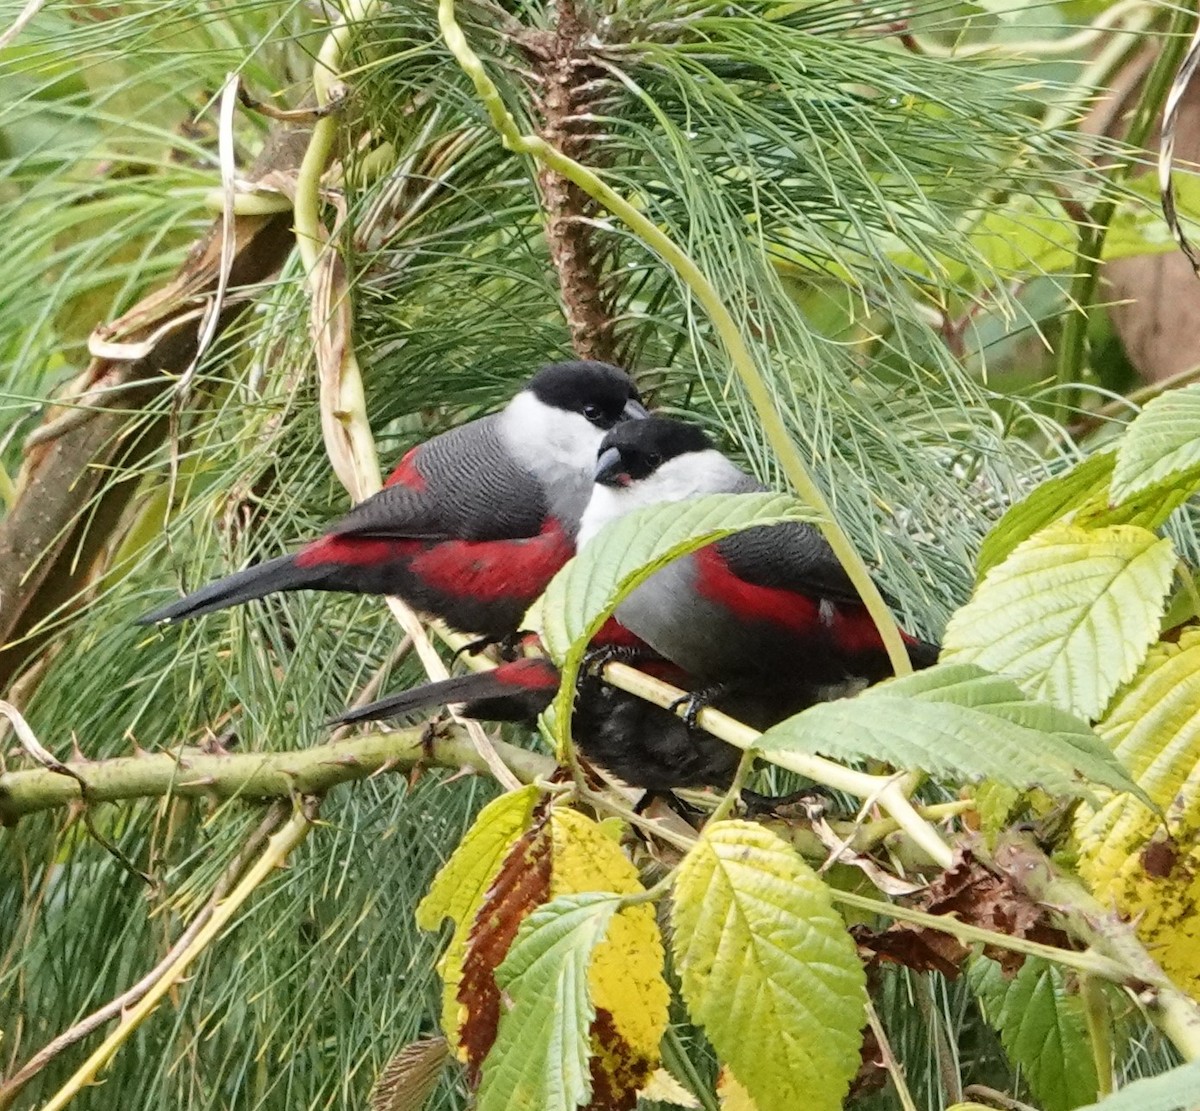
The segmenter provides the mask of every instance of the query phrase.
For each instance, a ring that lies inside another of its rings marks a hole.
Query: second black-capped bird
[[[811,524],[790,523],[753,528],[699,550],[656,573],[621,605],[593,642],[593,646],[618,646],[639,654],[647,671],[684,688],[708,688],[713,706],[762,729],[820,701],[892,674],[875,625],[823,537]],[[572,730],[583,753],[632,785],[657,790],[706,784],[724,787],[732,777],[740,752],[670,714],[587,675],[580,681]],[[763,487],[713,448],[703,430],[679,421],[654,417],[615,428],[605,438],[596,468],[596,483],[580,532],[581,547],[606,523],[642,507],[711,493],[757,491]],[[399,716],[447,702],[464,701],[466,715],[487,720],[532,720],[552,702],[559,674],[548,660],[520,660],[486,673],[465,676],[403,692],[346,714],[340,721],[360,721]],[[934,663],[937,646],[904,635],[911,660],[917,668]]]
[[[874,623],[834,553],[815,525],[790,522],[747,529],[677,560],[655,573],[618,606],[615,617],[623,626],[702,685],[738,695],[744,720],[761,728],[818,701],[892,675],[892,667]],[[716,450],[700,428],[667,418],[653,416],[635,427],[616,428],[605,437],[597,467],[595,488],[579,529],[579,545],[585,545],[604,525],[642,507],[705,494],[760,491],[764,487]],[[913,667],[926,667],[937,660],[938,647],[903,633]]]
[[[635,385],[624,370],[602,362],[578,361],[543,366],[501,412],[467,423],[415,447],[405,455],[380,492],[360,503],[319,537],[292,554],[263,562],[210,584],[139,619],[141,624],[184,620],[278,592],[305,589],[366,594],[390,594],[462,631],[497,640],[515,633],[526,610],[574,551],[579,518],[590,496],[595,459],[605,433],[621,422],[646,416]]]

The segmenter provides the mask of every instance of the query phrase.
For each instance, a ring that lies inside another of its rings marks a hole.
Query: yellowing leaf
[[[462,973],[462,962],[472,922],[509,849],[529,827],[539,794],[536,787],[528,786],[498,797],[484,808],[449,860],[439,872],[416,910],[416,923],[424,930],[437,930],[445,918],[450,917],[455,925],[454,933],[438,964],[438,970],[443,982],[442,1028],[456,1048],[461,1015],[456,996]]]
[[[680,867],[673,897],[673,944],[683,995],[693,1019],[703,1025],[721,1060],[730,1065],[761,1111],[837,1111],[859,1064],[860,1031],[865,1020],[863,971],[854,944],[830,901],[828,889],[790,847],[772,832],[750,822],[728,821],[709,824]]]
[[[716,1088],[720,1104],[721,1111],[760,1111],[744,1087],[728,1067],[723,1067],[719,1073]]]
[[[508,954],[496,975],[513,1003],[500,1020],[497,1038],[485,1064],[477,1104],[478,1111],[507,1111],[512,1108],[536,1108],[540,1111],[572,1111],[592,1093],[589,1071],[588,1030],[596,1013],[587,989],[589,960],[618,908],[616,895],[591,892],[565,896],[538,908],[525,919]]]
[[[945,633],[942,662],[969,662],[1016,679],[1031,697],[1044,699],[1085,718],[1097,718],[1118,686],[1131,678],[1157,634],[1176,561],[1171,543],[1140,527],[1124,525],[1090,529],[1056,523],[1022,542],[1003,562],[989,571],[970,602],[954,615]]]
[[[618,908],[619,896],[643,892],[637,872],[607,828],[566,807],[554,807],[511,848],[475,917],[467,942],[457,996],[466,1013],[459,1036],[472,1079],[482,1065],[480,1107],[572,1107],[590,1094],[594,1111],[630,1105],[659,1062],[658,1046],[667,1023],[669,992],[662,975],[663,947],[651,905]]]
[[[659,1063],[659,1045],[668,1020],[669,991],[662,974],[664,952],[653,906],[648,904],[623,908],[608,925],[605,940],[595,949],[587,976],[595,1013],[593,1077],[619,1091],[635,1091],[644,1084]],[[551,885],[552,897],[580,892],[603,891],[632,895],[643,890],[636,868],[602,826],[575,811],[557,806],[551,813],[551,829],[554,846]]]
[[[1200,807],[1200,631],[1190,630],[1175,644],[1156,644],[1132,682],[1118,694],[1097,728],[1153,802],[1165,812],[1165,820],[1129,795],[1104,793],[1097,808],[1082,807],[1076,817],[1075,833],[1079,848],[1079,871],[1098,898],[1135,920],[1140,937],[1167,972],[1185,990],[1200,997]]]

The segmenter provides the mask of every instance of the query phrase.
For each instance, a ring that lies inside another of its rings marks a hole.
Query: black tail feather
[[[918,670],[931,666],[937,662],[940,651],[939,645],[919,640],[915,640],[907,644],[908,653],[913,667]]]
[[[451,703],[465,703],[464,716],[494,721],[520,721],[532,719],[550,704],[555,692],[555,687],[528,686],[504,677],[515,674],[516,669],[510,664],[491,671],[465,674],[400,692],[358,708],[352,709],[330,720],[327,725],[337,725],[393,718]],[[517,667],[528,667],[530,660],[517,662]]]
[[[292,556],[286,555],[250,567],[209,584],[183,598],[155,610],[137,619],[137,624],[148,625],[166,621],[176,622],[200,616],[262,597],[275,592],[299,589],[313,584],[313,569],[296,567]]]

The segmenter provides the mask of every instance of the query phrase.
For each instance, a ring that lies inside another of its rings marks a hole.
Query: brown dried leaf
[[[445,1038],[439,1036],[419,1040],[403,1047],[387,1064],[376,1080],[369,1097],[370,1111],[419,1111],[434,1089],[442,1070],[450,1056],[448,1044]]]
[[[514,843],[477,915],[468,939],[457,997],[467,1012],[459,1032],[459,1045],[467,1054],[468,1075],[472,1085],[477,1084],[481,1067],[495,1040],[500,1014],[501,994],[495,979],[495,970],[504,959],[523,919],[536,907],[549,899],[553,848],[549,822],[544,818]]]
[[[956,863],[927,888],[915,906],[929,914],[951,916],[967,924],[1061,948],[1071,948],[1067,935],[1051,924],[1045,910],[1004,877],[987,870],[968,850],[960,850]],[[853,932],[865,956],[871,959],[892,960],[920,971],[935,970],[950,978],[956,977],[970,949],[951,935],[909,923],[898,922],[878,933],[859,927]],[[1000,964],[1005,974],[1012,976],[1021,967],[1025,956],[1000,947],[985,946],[984,953]]]
[[[860,954],[869,966],[888,961],[903,965],[916,971],[937,971],[949,979],[955,979],[960,973],[962,965],[969,953],[969,949],[950,934],[905,923],[898,923],[887,929],[877,932],[864,925],[852,926],[850,931],[858,946]]]

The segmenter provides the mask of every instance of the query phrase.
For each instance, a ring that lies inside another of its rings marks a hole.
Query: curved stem
[[[298,173],[294,209],[294,226],[298,250],[310,289],[313,329],[319,352],[323,341],[330,352],[340,352],[335,380],[321,368],[322,428],[329,455],[341,481],[358,501],[381,488],[381,477],[374,441],[366,415],[362,376],[346,327],[341,336],[332,336],[342,309],[347,320],[344,281],[336,281],[335,270],[341,271],[336,258],[327,254],[329,236],[321,221],[321,180],[331,156],[337,132],[336,116],[325,113],[316,123]],[[337,100],[338,68],[354,24],[368,17],[378,6],[378,0],[348,0],[345,13],[325,38],[313,70],[313,85],[318,107],[324,109]]]
[[[1056,407],[1056,418],[1060,424],[1067,424],[1072,406],[1072,384],[1078,380],[1085,359],[1089,311],[1095,298],[1104,247],[1110,225],[1116,210],[1116,202],[1110,198],[1093,207],[1086,224],[1081,225],[1076,255],[1078,271],[1072,281],[1069,293],[1071,308],[1064,324],[1056,362],[1056,380],[1060,395]],[[1147,140],[1161,109],[1187,43],[1186,28],[1194,17],[1192,10],[1180,8],[1174,12],[1161,52],[1148,77],[1126,137],[1127,147],[1140,150]],[[1110,176],[1114,185],[1128,177],[1131,162],[1120,163]]]
[[[439,0],[438,17],[444,40],[462,69],[472,80],[481,101],[507,150],[530,156],[563,176],[621,220],[683,280],[709,317],[753,405],[767,439],[796,493],[822,516],[818,526],[852,582],[875,623],[897,677],[911,673],[912,668],[895,620],[858,552],[835,519],[825,497],[811,477],[776,408],[775,402],[733,317],[710,281],[690,256],[646,216],[604,182],[596,173],[570,158],[538,136],[522,134],[477,54],[472,50],[456,20],[454,0]]]

